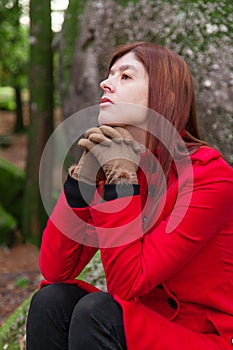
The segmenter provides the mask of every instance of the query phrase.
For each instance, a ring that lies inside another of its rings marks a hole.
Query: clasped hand
[[[140,157],[141,147],[133,138],[131,134],[125,129],[121,127],[111,127],[103,124],[102,126],[89,129],[85,133],[84,138],[79,140],[78,144],[84,151],[77,166],[72,166],[70,170],[71,175],[79,180],[92,184],[93,184],[105,177],[107,184],[117,184],[121,183],[136,184],[138,183],[136,171],[137,172]]]

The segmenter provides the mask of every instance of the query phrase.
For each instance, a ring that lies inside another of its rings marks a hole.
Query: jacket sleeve
[[[128,205],[124,204],[125,198],[120,198],[91,209],[91,213],[98,235],[100,243],[102,260],[105,271],[109,293],[117,295],[123,299],[129,299],[143,295],[173,275],[193,258],[208,241],[225,225],[231,220],[233,213],[233,190],[232,171],[224,167],[220,159],[202,165],[197,163],[193,166],[194,176],[194,184],[191,195],[191,200],[187,210],[181,222],[171,232],[167,234],[167,226],[169,215],[147,234],[143,235],[142,228],[141,202],[140,195],[134,196]],[[191,194],[184,190],[177,205],[181,210],[187,196]],[[109,205],[113,208],[113,212],[120,208],[117,213],[106,214]],[[111,229],[107,235],[109,228]]]
[[[83,245],[87,235],[91,236],[94,240],[95,234],[94,227],[88,224],[90,217],[89,207],[77,208],[75,209],[70,207],[67,202],[64,192],[63,191],[49,219],[43,234],[39,260],[41,272],[45,279],[51,282],[66,281],[77,277],[96,252],[97,250],[96,245],[90,246]]]

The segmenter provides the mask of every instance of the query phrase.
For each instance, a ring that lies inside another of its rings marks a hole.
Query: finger
[[[121,127],[115,127],[115,130],[120,134],[122,139],[124,139],[125,143],[131,143],[132,140],[133,142],[133,137],[130,132],[126,129]]]
[[[112,139],[120,139],[122,138],[120,133],[116,130],[116,128],[111,127],[107,125],[101,125],[100,128],[103,133],[103,134]]]
[[[95,133],[91,134],[90,135],[88,139],[89,140],[95,143],[96,144],[100,144],[101,142],[101,145],[108,146],[111,144],[111,140],[106,137],[105,135],[101,134],[93,134]]]
[[[132,145],[132,147],[136,153],[140,153],[140,152],[144,151],[145,147],[141,144],[135,140],[134,139],[132,135],[127,129],[120,127],[115,127],[117,130],[121,135],[125,143],[128,144]]]
[[[85,157],[87,153],[87,150],[85,149],[83,149],[83,152],[79,160],[80,163]]]
[[[88,151],[89,151],[95,146],[97,145],[93,142],[92,143],[89,139],[85,139],[83,138],[78,141],[78,146],[87,150]]]
[[[123,139],[125,144],[131,145],[133,149],[136,153],[138,153],[142,152],[142,145],[136,141],[134,139],[132,135],[127,129],[120,127],[116,127],[117,131],[121,134],[122,138]]]
[[[144,146],[136,141],[133,141],[132,143],[132,147],[136,153],[140,153],[144,151],[145,150],[145,146]]]
[[[87,139],[89,136],[89,135],[93,133],[103,135],[103,133],[100,129],[99,127],[94,127],[92,128],[91,128],[86,131],[85,131],[84,135]]]

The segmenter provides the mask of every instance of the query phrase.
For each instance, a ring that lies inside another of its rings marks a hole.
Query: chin
[[[98,123],[101,127],[101,125],[116,126],[123,126],[126,125],[122,122],[118,121],[115,120],[118,118],[114,118],[114,121],[112,115],[111,117],[106,115],[100,114],[99,113],[98,119]]]

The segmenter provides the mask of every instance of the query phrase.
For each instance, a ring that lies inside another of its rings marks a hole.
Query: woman
[[[233,171],[217,151],[200,140],[197,125],[195,99],[191,74],[181,57],[158,45],[147,43],[134,43],[119,48],[111,59],[108,78],[100,84],[103,94],[100,105],[99,127],[88,130],[78,144],[85,150],[78,164],[71,167],[64,189],[44,232],[40,256],[41,271],[46,280],[32,299],[27,324],[27,349],[96,349],[156,350],[160,349],[227,350],[232,348],[233,340]],[[107,281],[108,293],[100,292],[93,286],[75,279],[98,249],[98,244]],[[56,218],[62,222],[67,222],[67,206],[79,219],[75,231],[82,236],[69,237],[55,224]],[[179,169],[182,158],[191,160],[191,174],[184,165]],[[168,234],[167,227],[176,207],[179,219],[175,215]],[[153,110],[160,119],[153,119]],[[180,135],[177,139],[174,130]]]

